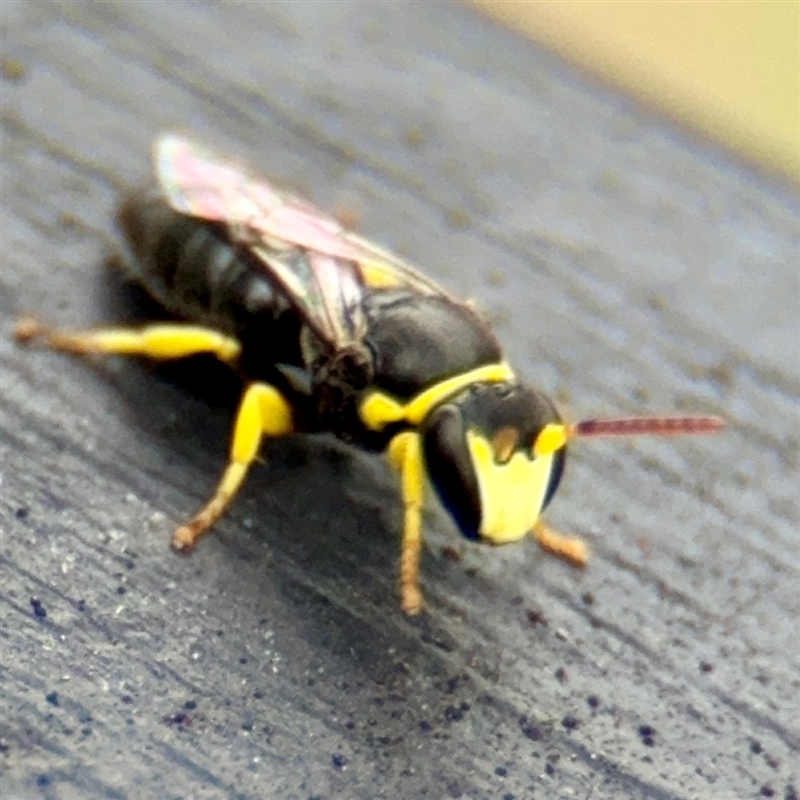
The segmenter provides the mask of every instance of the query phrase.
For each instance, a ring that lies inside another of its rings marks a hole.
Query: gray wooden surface
[[[467,8],[443,3],[67,3],[2,0],[2,274],[1,655],[0,786],[3,798],[656,798],[796,798],[800,789],[800,558],[797,503],[800,376],[797,197],[589,82]],[[271,444],[235,506],[190,559],[168,550],[169,534],[206,499],[223,466],[237,389],[207,365],[168,369],[116,360],[94,365],[13,345],[12,319],[26,310],[71,327],[136,316],[136,301],[105,266],[118,245],[112,217],[117,194],[149,173],[148,146],[158,131],[175,128],[242,158],[339,213],[490,311],[521,375],[558,397],[570,415],[688,411],[724,413],[731,428],[720,438],[577,445],[550,519],[552,526],[587,537],[595,557],[583,573],[544,555],[532,543],[491,551],[463,543],[441,508],[428,513],[429,548],[422,567],[429,615],[411,622],[399,612],[395,576],[401,513],[397,489],[383,462],[323,440]]]

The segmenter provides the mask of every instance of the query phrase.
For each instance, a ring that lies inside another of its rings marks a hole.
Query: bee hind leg
[[[294,431],[291,406],[278,390],[266,383],[252,383],[246,390],[240,405],[234,427],[229,463],[212,497],[190,521],[176,530],[171,541],[173,549],[182,553],[189,553],[201,537],[216,521],[230,504],[239,490],[250,466],[257,455],[263,437],[278,437],[288,435]]]
[[[148,325],[139,329],[116,327],[79,331],[59,331],[45,326],[30,316],[17,321],[15,336],[18,342],[36,342],[56,350],[79,354],[113,354],[136,355],[165,360],[176,359],[203,353],[212,354],[226,363],[235,362],[242,349],[238,340],[211,328],[181,323],[161,323]],[[214,524],[236,495],[258,450],[263,436],[284,436],[293,432],[292,409],[287,400],[273,387],[264,383],[252,383],[246,390],[240,405],[235,424],[229,463],[213,496],[188,523],[178,528],[173,535],[172,546],[176,551],[189,552],[201,536]]]
[[[209,353],[228,363],[235,361],[240,354],[241,346],[238,340],[211,328],[181,323],[157,323],[138,328],[112,327],[81,331],[65,331],[55,330],[41,324],[35,318],[27,317],[18,320],[15,331],[15,337],[18,342],[38,343],[59,351],[81,354],[107,354],[136,355],[165,360],[181,358],[202,353]]]
[[[584,567],[588,563],[589,555],[589,548],[581,539],[563,536],[551,530],[539,519],[533,529],[532,534],[542,548],[548,552],[570,562],[575,566]]]

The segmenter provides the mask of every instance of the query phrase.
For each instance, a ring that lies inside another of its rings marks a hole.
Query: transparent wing
[[[337,349],[360,339],[366,331],[361,302],[365,289],[404,288],[423,294],[446,294],[438,285],[391,253],[341,227],[337,221],[319,211],[305,201],[277,189],[264,180],[252,177],[242,168],[227,162],[180,136],[169,134],[158,139],[154,149],[156,174],[166,199],[173,208],[182,213],[226,225],[232,238],[257,257],[320,339]]]

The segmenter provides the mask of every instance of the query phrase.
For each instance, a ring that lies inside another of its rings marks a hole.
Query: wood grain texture
[[[655,798],[796,798],[800,789],[800,558],[797,503],[800,372],[797,256],[800,238],[798,201],[580,78],[524,42],[459,5],[435,3],[36,3],[2,0],[1,518],[2,793],[4,798]],[[166,369],[114,359],[95,365],[13,345],[12,317],[29,310],[62,325],[79,326],[142,314],[105,264],[119,246],[112,215],[119,192],[149,174],[149,144],[158,131],[175,128],[235,155],[357,222],[361,232],[395,248],[454,289],[485,304],[522,376],[558,397],[571,415],[680,411],[723,413],[731,428],[720,438],[576,447],[549,521],[590,541],[594,559],[582,573],[543,555],[531,544],[490,551],[460,542],[446,513],[432,508],[423,577],[430,613],[414,622],[399,613],[395,580],[401,512],[396,486],[382,462],[323,439],[271,444],[235,506],[190,559],[168,550],[169,533],[207,498],[223,466],[237,389],[208,364]]]

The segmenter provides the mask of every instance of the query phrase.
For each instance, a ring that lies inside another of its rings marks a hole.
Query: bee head
[[[429,414],[422,431],[424,452],[428,474],[440,497],[467,538],[495,544],[502,544],[520,540],[529,533],[556,490],[564,469],[566,437],[557,433],[565,429],[556,410],[548,398],[531,388],[515,382],[474,384]]]
[[[635,436],[668,436],[717,433],[724,428],[725,422],[717,416],[647,417],[592,419],[565,425],[550,400],[539,392],[512,380],[474,383],[435,409],[428,415],[421,429],[427,472],[441,499],[467,538],[497,544],[518,541],[531,531],[559,485],[565,464],[567,442],[579,438]]]

